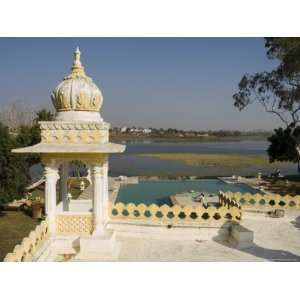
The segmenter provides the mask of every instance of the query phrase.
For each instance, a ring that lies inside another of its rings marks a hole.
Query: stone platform
[[[92,248],[96,251],[91,251],[92,238],[76,236],[71,238],[62,236],[52,243],[52,251],[48,250],[47,259],[44,258],[40,260],[57,261],[300,261],[300,213],[296,211],[286,212],[286,217],[277,219],[268,217],[262,214],[248,213],[241,224],[247,235],[253,233],[254,237],[253,244],[241,247],[233,242],[226,230],[217,230],[212,228],[208,230],[193,228],[155,228],[147,226],[142,226],[135,228],[118,227],[114,225],[114,232],[104,241],[96,241]]]

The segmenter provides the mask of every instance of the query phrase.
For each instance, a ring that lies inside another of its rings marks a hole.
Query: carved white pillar
[[[68,211],[69,209],[68,189],[67,183],[69,171],[69,166],[68,162],[63,162],[60,169],[60,198],[62,202],[63,211]]]
[[[94,230],[94,234],[100,234],[100,235],[104,233],[104,181],[103,168],[102,164],[99,163],[92,165],[92,171],[93,193],[93,212]]]
[[[108,162],[108,155],[105,155],[105,157],[103,167],[103,176],[104,186],[103,190],[104,206],[104,221],[107,221],[108,216],[109,202],[109,198],[108,181],[108,167],[109,169]]]
[[[45,168],[45,176],[46,180],[45,185],[45,211],[48,218],[49,224],[49,229],[50,233],[55,233],[55,227],[56,207],[56,183],[59,178],[58,169],[57,167],[51,164],[52,165],[46,165]]]
[[[86,165],[87,169],[87,177],[86,177],[90,184],[91,186],[92,182],[92,170],[90,169],[92,169],[91,165]]]

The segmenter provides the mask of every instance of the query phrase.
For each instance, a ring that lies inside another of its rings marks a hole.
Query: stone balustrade
[[[181,206],[177,205],[171,206],[165,205],[159,206],[155,204],[148,205],[142,204],[136,205],[132,203],[126,204],[120,202],[115,204],[112,204],[109,209],[109,215],[111,220],[124,220],[149,221],[163,223],[167,224],[200,223],[214,222],[216,221],[220,222],[233,221],[239,222],[242,217],[241,208],[236,202],[225,195],[221,196],[219,205],[215,207],[193,206]]]
[[[31,231],[28,237],[23,238],[22,242],[14,247],[14,250],[10,253],[7,254],[4,259],[5,262],[15,262],[32,261],[33,256],[36,252],[44,243],[48,238],[49,236],[49,232],[48,221],[46,220],[40,223],[35,229],[36,230]]]
[[[257,208],[261,208],[284,209],[300,209],[300,195],[294,196],[295,197],[288,195],[282,196],[278,194],[262,194],[258,193],[254,194],[247,193],[243,194],[238,192],[236,193],[228,192],[224,193],[220,192],[220,196],[221,195],[235,201],[241,205],[241,206]]]
[[[178,205],[170,206],[167,205],[159,206],[155,204],[148,205],[142,204],[136,205],[132,203],[129,204],[119,203],[109,205],[109,222],[120,221],[135,221],[136,223],[149,221],[154,225],[174,225],[179,224],[183,225],[194,224],[194,225],[211,222],[220,222],[224,223],[228,221],[240,222],[242,215],[241,206],[231,196],[224,193],[220,193],[219,198],[219,203],[215,206],[210,206],[206,207],[202,205],[194,206],[182,206]],[[29,236],[24,238],[20,244],[15,246],[14,250],[6,255],[4,262],[15,262],[30,261],[34,260],[34,256],[43,245],[49,236],[49,219],[47,219],[30,232]],[[94,227],[92,214],[88,213],[77,213],[57,214],[55,220],[55,232],[59,235],[81,234],[88,235],[92,233]]]

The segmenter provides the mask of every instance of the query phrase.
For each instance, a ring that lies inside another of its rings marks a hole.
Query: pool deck
[[[41,261],[81,261],[85,262],[98,261],[196,261],[201,262],[232,261],[236,262],[271,261],[300,262],[300,210],[286,210],[284,218],[271,218],[266,213],[244,212],[241,225],[254,233],[254,239],[253,244],[245,249],[239,249],[232,244],[230,237],[226,233],[225,227],[210,225],[199,227],[186,227],[178,226],[170,228],[160,226],[132,224],[110,224],[107,229],[112,235],[109,241],[109,247],[96,246],[93,251],[86,252],[84,248],[80,248],[66,259],[57,254],[57,249],[68,249],[74,240],[78,240],[78,236],[71,241],[66,237],[61,236],[57,244],[53,246],[53,253]],[[90,237],[95,241],[89,240],[89,243],[103,243],[95,237]]]
[[[70,256],[67,260],[54,254],[47,261],[153,261],[243,261],[247,262],[254,261],[300,261],[300,210],[286,209],[284,218],[272,218],[265,212],[259,211],[243,210],[243,218],[241,225],[254,233],[254,241],[252,246],[242,250],[233,246],[228,236],[224,234],[224,230],[219,226],[210,225],[198,227],[187,227],[180,226],[169,228],[165,226],[154,226],[150,224],[118,224],[114,223],[108,224],[108,228],[112,233],[109,250],[86,252],[81,249],[75,254]],[[118,193],[121,183],[114,180],[110,182],[110,201],[114,202]],[[190,201],[202,205],[189,198],[178,201],[179,205],[189,205]],[[65,237],[61,237],[60,243],[66,243]],[[91,203],[89,203],[87,209],[90,210]]]
[[[204,196],[202,202],[196,201],[194,200],[202,193],[198,192],[189,192],[185,193],[181,193],[175,194],[170,196],[170,199],[173,205],[188,206],[196,207],[201,206],[204,204],[207,205],[214,205],[215,203],[219,203],[219,198],[217,195],[209,196],[206,193]]]
[[[200,261],[243,261],[247,262],[258,261],[300,261],[300,212],[288,212],[284,218],[277,219],[269,218],[262,214],[247,213],[242,223],[244,227],[248,228],[254,232],[254,243],[252,247],[246,249],[240,250],[232,246],[229,240],[217,234],[211,238],[202,234],[201,230],[191,229],[176,228],[160,233],[150,231],[138,232],[120,231],[116,230],[114,238],[118,247],[117,254],[112,255],[108,253],[100,255],[96,253],[91,253],[87,255],[76,256],[71,259],[73,261]]]

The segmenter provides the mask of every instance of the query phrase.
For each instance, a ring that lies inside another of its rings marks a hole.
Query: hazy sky
[[[0,104],[18,101],[41,107],[52,107],[50,96],[52,90],[70,70],[74,48],[78,45],[82,53],[82,62],[87,73],[101,89],[104,96],[104,102],[101,113],[105,120],[116,126],[132,126],[176,128],[205,130],[206,129],[238,129],[242,130],[263,129],[271,129],[282,124],[276,118],[264,112],[261,106],[252,106],[241,112],[234,107],[232,97],[243,74],[269,70],[274,67],[274,62],[268,60],[265,54],[264,42],[262,38],[16,38],[12,39],[0,38]]]

